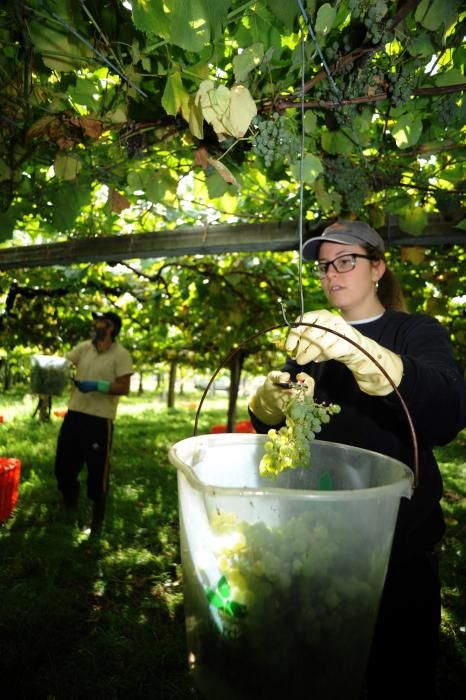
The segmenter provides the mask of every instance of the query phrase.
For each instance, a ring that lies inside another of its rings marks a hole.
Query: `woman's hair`
[[[384,273],[378,282],[377,295],[381,303],[385,308],[400,311],[406,311],[407,307],[405,299],[399,282],[397,278],[385,261],[383,252],[371,246],[363,246],[367,251],[368,255],[374,260],[384,260],[386,268]]]

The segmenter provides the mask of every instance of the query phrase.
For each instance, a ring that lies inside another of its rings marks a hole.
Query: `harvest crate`
[[[0,457],[0,522],[4,522],[11,514],[18,500],[18,490],[20,478],[21,464],[20,460],[16,458],[10,458]]]
[[[235,428],[235,433],[255,433],[254,429],[251,422],[247,420],[243,420],[245,421],[240,421],[236,423]],[[211,433],[215,434],[222,433],[226,432],[226,425],[213,425],[211,428]]]

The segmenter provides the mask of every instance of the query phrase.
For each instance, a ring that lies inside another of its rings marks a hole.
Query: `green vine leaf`
[[[415,207],[411,208],[405,208],[400,212],[399,223],[401,230],[414,236],[417,236],[423,233],[428,223],[428,217],[426,212],[420,207]]]
[[[445,0],[422,0],[417,7],[415,14],[416,21],[421,23],[425,28],[434,31],[440,27],[444,21],[445,17],[445,4],[446,6]]]
[[[336,14],[336,8],[331,6],[328,2],[319,7],[316,18],[315,27],[316,32],[324,35],[329,33],[332,27],[335,20]]]
[[[322,162],[318,157],[311,154],[306,154],[304,158],[303,169],[303,176],[305,184],[313,185],[319,175],[323,173],[324,170]],[[291,171],[293,176],[296,180],[300,180],[300,174],[301,170],[299,162],[294,162],[291,167]]]
[[[233,64],[236,82],[244,82],[247,78],[250,72],[257,68],[260,64],[264,56],[264,45],[261,43],[255,43],[245,49],[239,54],[233,58]]]
[[[460,70],[455,68],[446,71],[435,76],[435,84],[438,86],[454,85],[456,84],[460,85],[466,83],[466,78]]]
[[[189,99],[189,96],[183,85],[180,70],[176,70],[168,76],[164,92],[162,98],[162,105],[167,113],[167,114],[175,116],[181,109],[184,102]]]
[[[404,149],[409,148],[417,143],[422,133],[423,127],[422,121],[418,116],[417,119],[413,113],[409,113],[402,116],[391,129],[391,132],[399,149]]]
[[[76,157],[59,153],[56,157],[54,163],[54,172],[57,177],[64,180],[75,180],[80,171],[82,166],[80,159]]]

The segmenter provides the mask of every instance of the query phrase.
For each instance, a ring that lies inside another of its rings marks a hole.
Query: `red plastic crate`
[[[256,433],[250,421],[248,419],[244,421],[240,421],[236,423],[235,428],[235,432],[240,433]],[[226,425],[213,425],[211,429],[211,433],[222,433],[226,432]]]
[[[244,433],[255,433],[255,431],[252,425],[251,421],[247,420],[237,422],[235,428],[235,432]]]
[[[21,464],[20,460],[16,458],[10,458],[0,457],[0,522],[4,522],[11,514],[18,500],[18,490],[20,478]]]

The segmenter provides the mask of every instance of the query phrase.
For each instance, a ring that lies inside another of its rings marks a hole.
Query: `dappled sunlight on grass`
[[[9,637],[9,645],[0,662],[1,678],[8,679],[14,697],[75,697],[112,698],[116,682],[122,697],[161,697],[174,700],[195,697],[185,660],[185,636],[182,603],[182,585],[179,557],[176,475],[168,465],[167,452],[170,441],[189,434],[192,429],[191,411],[166,410],[146,405],[138,419],[138,404],[132,398],[117,420],[112,457],[111,486],[103,534],[99,541],[89,538],[90,506],[85,494],[85,470],[82,475],[82,495],[75,523],[66,523],[59,493],[56,488],[53,466],[56,442],[61,420],[56,418],[44,423],[32,418],[19,401],[17,414],[0,426],[1,453],[21,459],[22,469],[18,504],[15,514],[0,529],[3,565],[0,575],[2,602],[8,612],[2,616],[2,633]],[[30,674],[21,673],[26,666]]]
[[[18,505],[15,514],[0,527],[1,564],[0,589],[3,610],[0,631],[8,641],[0,661],[0,671],[5,686],[10,685],[14,698],[102,699],[117,698],[176,700],[196,699],[188,672],[182,599],[183,583],[180,562],[176,471],[168,461],[168,447],[193,433],[195,410],[188,405],[169,410],[151,399],[132,397],[125,402],[116,423],[111,470],[111,485],[103,533],[99,540],[88,537],[91,509],[85,493],[85,470],[82,475],[82,496],[75,521],[67,524],[53,473],[56,440],[61,422],[55,418],[44,424],[26,414],[20,401],[18,415],[0,426],[1,452],[21,458],[22,468]],[[466,532],[466,439],[462,435],[457,442],[438,451],[445,480],[444,506],[449,530],[442,546],[441,570],[445,579],[441,676],[448,693],[441,700],[453,700],[466,675],[466,635],[462,630],[466,625],[464,536]],[[200,432],[209,432],[212,425],[225,423],[226,399],[217,402],[208,401],[200,414]],[[237,418],[247,418],[244,405]]]

